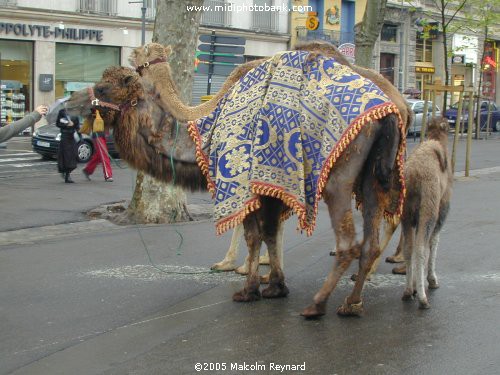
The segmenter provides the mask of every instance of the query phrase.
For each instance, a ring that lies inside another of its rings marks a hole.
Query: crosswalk
[[[30,138],[19,138],[9,142],[6,148],[0,148],[0,179],[26,175],[31,176],[53,174],[57,174],[56,160],[44,160],[41,155],[30,150]]]

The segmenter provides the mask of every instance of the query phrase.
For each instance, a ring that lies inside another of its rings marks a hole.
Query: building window
[[[107,67],[120,65],[120,47],[112,47],[89,45],[77,45],[61,43],[56,43],[55,91],[56,97],[60,97],[65,96],[73,92],[92,85],[100,80],[103,72]]]
[[[388,24],[384,24],[381,31],[381,39],[382,41],[391,42],[397,42],[397,32],[398,28],[396,25]]]
[[[17,6],[17,0],[0,0],[0,6]]]
[[[204,9],[201,20],[202,25],[216,26],[220,26],[222,27],[227,26],[231,26],[231,12],[226,9],[230,4],[224,0],[204,0]]]
[[[278,20],[279,12],[277,11],[264,10],[266,5],[270,7],[274,5],[272,1],[268,0],[254,0],[255,9],[264,9],[262,10],[256,10],[252,11],[252,29],[257,31],[270,32],[274,32],[278,31]]]
[[[418,38],[417,36],[416,43],[416,61],[419,62],[431,62],[433,61],[432,50],[432,40],[424,38]]]
[[[0,82],[1,86],[0,99],[1,126],[20,119],[25,116],[25,112],[30,110],[31,106],[33,58],[33,43],[16,41],[0,40]]]
[[[381,53],[380,56],[380,73],[393,84],[394,84],[394,80],[395,60],[395,54]]]
[[[154,20],[156,15],[157,5],[157,0],[146,0],[146,19],[150,20]]]
[[[77,0],[77,12],[86,13],[97,14],[111,16],[117,16],[117,0]]]

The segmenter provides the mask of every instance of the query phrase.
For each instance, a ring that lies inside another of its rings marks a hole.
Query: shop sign
[[[344,56],[349,57],[353,59],[355,58],[355,45],[351,43],[343,43],[345,44],[341,44],[338,48],[339,52],[343,54]]]
[[[309,30],[314,30],[318,29],[319,25],[319,20],[317,16],[317,12],[309,12],[306,21],[306,28]]]
[[[63,28],[40,25],[26,24],[16,23],[18,24],[0,22],[0,34],[28,37],[39,37],[48,38],[52,37],[56,39],[75,40],[89,40],[102,41],[103,37],[103,30],[87,29]]]
[[[338,6],[335,5],[327,10],[326,13],[326,22],[332,25],[336,25],[340,23],[340,14]]]
[[[422,67],[418,66],[414,68],[416,73],[430,74],[434,74],[435,72],[435,68],[433,67]]]
[[[53,74],[40,74],[39,77],[39,90],[45,92],[49,92],[53,90],[54,83],[53,78]]]
[[[455,64],[465,64],[465,55],[453,55],[452,58],[452,63]]]

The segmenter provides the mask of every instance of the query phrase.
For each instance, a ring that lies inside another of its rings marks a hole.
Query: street
[[[102,219],[90,221],[84,212],[105,203],[125,201],[132,196],[136,173],[119,161],[113,164],[115,182],[105,183],[100,170],[87,182],[81,173],[82,164],[74,173],[75,184],[64,184],[56,170],[55,161],[43,161],[30,150],[29,138],[14,138],[0,153],[0,177],[2,214],[0,224],[0,374],[255,374],[280,373],[279,366],[297,366],[282,373],[332,374],[498,374],[500,366],[500,313],[500,257],[497,250],[500,237],[500,202],[497,198],[500,179],[500,139],[496,132],[487,140],[475,140],[472,146],[471,177],[463,178],[465,140],[460,140],[451,210],[441,236],[436,269],[442,287],[430,293],[431,310],[418,310],[416,301],[401,302],[405,278],[391,273],[393,265],[382,262],[376,275],[366,284],[364,294],[364,317],[343,319],[334,312],[353,288],[349,276],[356,271],[357,264],[353,263],[330,298],[325,316],[319,320],[304,320],[299,314],[322,284],[334,261],[328,254],[335,244],[325,204],[320,204],[316,229],[311,238],[296,231],[297,218],[293,217],[286,223],[284,269],[290,295],[282,300],[263,300],[247,305],[231,301],[232,294],[243,287],[244,277],[231,273],[209,273],[210,265],[222,259],[229,244],[231,232],[218,237],[211,219],[171,225],[118,226]],[[206,206],[212,202],[208,193],[189,194],[188,203]],[[384,257],[394,252],[399,236],[397,231]],[[243,245],[238,259],[243,262],[246,251]],[[358,236],[361,230],[360,216],[356,213]],[[410,138],[408,144],[409,151],[417,144]]]

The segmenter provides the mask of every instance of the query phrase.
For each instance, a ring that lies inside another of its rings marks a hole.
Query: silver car
[[[413,112],[414,116],[413,122],[409,125],[408,134],[420,134],[422,126],[422,122],[424,105],[424,100],[414,99],[407,99],[407,102]],[[427,121],[427,125],[432,117],[432,102],[429,101],[428,104]],[[441,113],[438,106],[436,106],[436,117],[441,117]]]

